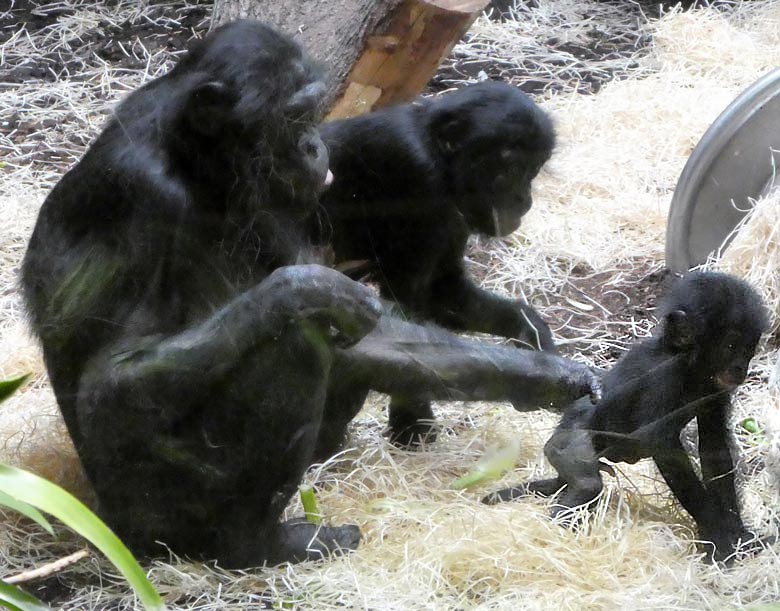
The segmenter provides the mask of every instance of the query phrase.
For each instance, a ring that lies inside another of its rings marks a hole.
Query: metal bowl
[[[776,156],[780,154],[780,69],[775,69],[749,87],[726,108],[705,133],[689,158],[678,181],[668,216],[666,240],[666,265],[674,271],[685,271],[705,261],[710,254],[718,249],[750,208],[749,199],[755,199],[766,193],[774,181]]]

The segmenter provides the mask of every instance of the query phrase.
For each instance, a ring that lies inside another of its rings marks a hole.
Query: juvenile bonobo
[[[374,264],[370,276],[379,286],[383,296],[398,303],[409,317],[435,322],[452,330],[488,333],[519,340],[531,348],[554,350],[551,331],[532,307],[522,301],[505,298],[478,287],[466,274],[463,257],[470,233],[504,236],[519,228],[522,216],[531,208],[531,182],[553,151],[554,131],[549,117],[517,88],[498,82],[481,82],[431,100],[426,99],[323,125],[319,130],[329,150],[334,182],[321,198],[320,237],[332,246],[337,262],[367,260]]]
[[[433,321],[452,330],[488,333],[517,340],[521,346],[554,352],[553,334],[537,312],[524,301],[506,298],[480,288],[468,277],[463,259],[469,234],[506,235],[517,229],[523,216],[531,207],[531,182],[551,155],[554,144],[554,129],[548,116],[517,88],[498,82],[481,82],[431,100],[426,99],[353,118],[324,124],[319,130],[329,150],[334,183],[321,197],[321,212],[313,228],[318,240],[331,245],[337,263],[363,261],[351,276],[366,275],[379,285],[382,296],[399,304],[405,315],[413,319]],[[433,436],[429,423],[434,418],[429,404],[413,397],[393,396],[389,412],[391,436],[403,445]]]
[[[137,554],[165,553],[158,540],[179,554],[217,559],[224,567],[313,558],[358,546],[358,526],[318,527],[297,519],[279,524],[279,518],[316,451],[333,448],[370,388],[392,393],[408,388],[429,398],[511,399],[519,409],[567,401],[597,389],[597,383],[587,368],[558,357],[491,347],[386,318],[370,290],[333,270],[317,265],[294,265],[305,256],[305,227],[329,175],[327,152],[317,132],[324,86],[295,43],[263,24],[242,20],[219,28],[186,54],[173,70],[129,95],[78,164],[63,177],[43,203],[23,264],[22,282],[33,327],[40,337],[49,376],[67,427],[99,499],[99,512]]]
[[[552,514],[556,515],[594,500],[602,489],[600,470],[610,470],[598,460],[602,457],[614,462],[634,463],[643,458],[652,457],[673,493],[697,523],[701,539],[713,543],[709,554],[720,560],[732,554],[738,541],[754,538],[742,523],[734,483],[734,466],[729,449],[726,425],[731,394],[745,379],[748,366],[768,321],[759,295],[745,282],[719,272],[692,272],[677,282],[659,308],[660,325],[653,337],[635,344],[603,378],[604,397],[596,406],[577,400],[566,412],[545,448],[545,454],[558,473],[557,478],[535,481],[486,496],[485,502],[494,503],[533,493],[551,496],[563,488]],[[702,480],[697,477],[679,438],[682,428],[693,418],[697,418]]]

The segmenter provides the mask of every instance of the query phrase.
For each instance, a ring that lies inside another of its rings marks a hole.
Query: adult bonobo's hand
[[[601,400],[602,391],[601,372],[586,365],[546,352],[514,351],[518,354],[514,358],[521,376],[510,399],[516,410],[521,411],[543,407],[554,410],[563,410],[572,402],[580,397],[589,396],[591,403],[596,404]]]
[[[331,333],[333,341],[341,347],[351,346],[372,330],[381,316],[381,303],[369,288],[332,269],[317,264],[289,266],[277,269],[260,285],[264,295],[269,296],[269,309],[291,320],[308,320],[322,326]]]

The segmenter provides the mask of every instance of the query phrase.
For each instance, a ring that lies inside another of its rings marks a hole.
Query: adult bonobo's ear
[[[463,111],[450,110],[441,112],[435,115],[430,126],[432,138],[437,148],[444,157],[449,156],[458,151],[462,147],[469,129],[469,123]]]
[[[673,310],[664,316],[663,325],[663,334],[665,339],[674,350],[683,351],[690,349],[694,344],[694,337],[692,325],[686,312],[682,310]]]
[[[235,103],[234,97],[225,83],[218,81],[211,81],[199,85],[190,92],[184,111],[186,120],[193,130],[205,136],[213,136],[219,134],[226,124]]]
[[[290,118],[296,120],[313,120],[316,116],[319,106],[324,98],[327,91],[325,85],[322,81],[315,81],[308,84],[293,94],[285,104],[285,114]]]

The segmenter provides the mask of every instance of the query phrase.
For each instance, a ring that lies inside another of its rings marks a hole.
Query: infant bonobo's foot
[[[531,481],[520,485],[500,490],[483,497],[482,502],[491,505],[503,502],[507,502],[531,495],[537,495],[545,497],[550,497],[557,493],[564,484],[557,478],[551,478],[540,480]]]
[[[398,447],[406,449],[414,449],[425,443],[433,443],[436,439],[439,429],[435,422],[433,412],[429,402],[420,400],[392,397],[388,412],[388,427],[386,433],[392,443]]]
[[[720,562],[728,566],[733,565],[735,561],[756,555],[764,551],[776,543],[776,537],[770,536],[759,538],[755,533],[745,530],[738,536],[730,537],[730,541],[724,540],[714,543],[710,540],[704,540],[699,545],[699,549],[705,552],[705,560],[711,563]]]
[[[279,535],[277,539],[277,548],[272,555],[272,563],[289,562],[299,562],[307,560],[316,560],[339,555],[357,549],[361,538],[360,529],[355,525],[347,525],[331,527],[311,523],[302,518],[297,518],[285,522],[280,525]]]

